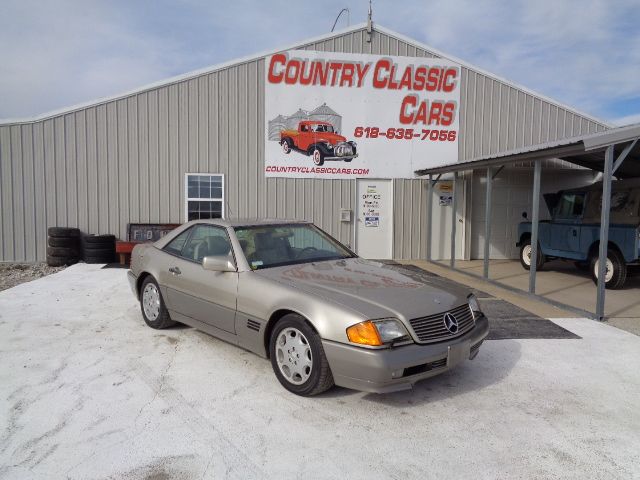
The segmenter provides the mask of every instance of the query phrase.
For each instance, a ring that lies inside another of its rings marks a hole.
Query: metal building
[[[191,215],[221,210],[226,217],[285,217],[311,220],[343,242],[356,248],[357,180],[266,178],[264,173],[265,117],[265,57],[274,51],[204,69],[120,95],[32,118],[0,122],[0,261],[40,261],[46,258],[46,230],[48,226],[76,226],[88,233],[113,233],[125,239],[127,223],[181,223]],[[452,59],[462,66],[460,116],[459,161],[607,129],[606,124],[382,27],[363,24],[287,47],[292,49]],[[389,250],[393,258],[426,258],[427,181],[420,179],[395,179],[391,182],[393,218]],[[531,168],[526,164],[505,170],[493,190],[497,202],[492,255],[511,257],[509,225],[515,214],[515,228],[524,202],[530,202]],[[464,194],[458,204],[462,249],[456,254],[463,258],[482,256],[484,197],[481,176],[461,175],[455,187]],[[448,256],[450,215],[435,202],[432,248],[433,258]],[[571,181],[591,175],[558,160],[550,165],[559,172],[555,177]],[[190,174],[214,174],[222,177],[186,177]],[[341,218],[341,210],[350,210],[355,214]],[[200,195],[203,187],[209,196]]]

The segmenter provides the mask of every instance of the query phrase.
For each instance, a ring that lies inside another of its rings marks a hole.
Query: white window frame
[[[225,194],[225,178],[224,174],[216,173],[197,173],[185,173],[184,180],[184,193],[185,197],[184,208],[184,221],[188,222],[188,205],[189,201],[221,201],[222,205],[221,211],[222,215],[222,220],[226,218],[225,211],[226,213]],[[218,177],[221,179],[222,189],[221,198],[197,198],[189,197],[188,188],[188,182],[189,176],[199,176]]]

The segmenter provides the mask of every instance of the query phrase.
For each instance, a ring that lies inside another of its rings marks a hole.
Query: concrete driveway
[[[0,293],[0,478],[244,478],[606,478],[640,478],[640,337],[587,319],[554,320],[582,339],[486,341],[475,361],[421,384],[411,391],[381,396],[338,389],[316,398],[302,398],[289,394],[277,383],[268,361],[187,327],[155,332],[145,326],[126,283],[125,270],[99,270],[99,266],[77,265],[53,275]]]
[[[595,312],[597,289],[591,278],[589,271],[580,271],[572,263],[559,260],[553,260],[545,264],[543,270],[538,272],[536,282],[536,294],[544,298],[591,312]],[[606,290],[605,315],[610,318],[619,318],[640,319],[640,275],[629,273],[624,288],[620,290]],[[518,260],[491,260],[490,265],[490,279],[527,292],[529,283],[529,272],[523,268]],[[471,261],[456,261],[456,268],[479,275],[483,274],[483,260],[473,260]]]

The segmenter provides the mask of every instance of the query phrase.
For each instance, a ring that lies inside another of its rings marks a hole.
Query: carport
[[[532,201],[531,236],[532,249],[528,291],[529,295],[536,295],[536,271],[539,218],[539,205],[542,162],[546,160],[558,159],[602,173],[602,195],[597,296],[595,312],[587,312],[599,320],[605,320],[605,279],[611,197],[611,185],[613,177],[620,179],[640,177],[640,123],[598,133],[578,136],[480,157],[468,161],[416,171],[417,176],[429,176],[427,202],[427,261],[432,262],[431,253],[433,196],[432,190],[443,174],[453,174],[455,186],[459,172],[486,168],[486,200],[483,272],[482,276],[469,272],[463,272],[511,289],[509,285],[493,281],[489,278],[491,234],[492,202],[492,181],[505,166],[526,162],[532,163],[534,168]],[[454,188],[452,201],[451,254],[449,268],[456,269],[455,251],[456,245],[456,213],[457,195]],[[540,297],[544,301],[551,301]]]

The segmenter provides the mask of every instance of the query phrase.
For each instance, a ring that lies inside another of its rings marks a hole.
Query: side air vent
[[[249,319],[247,322],[247,328],[251,330],[258,331],[256,332],[260,331],[260,326],[261,326],[259,322]]]

